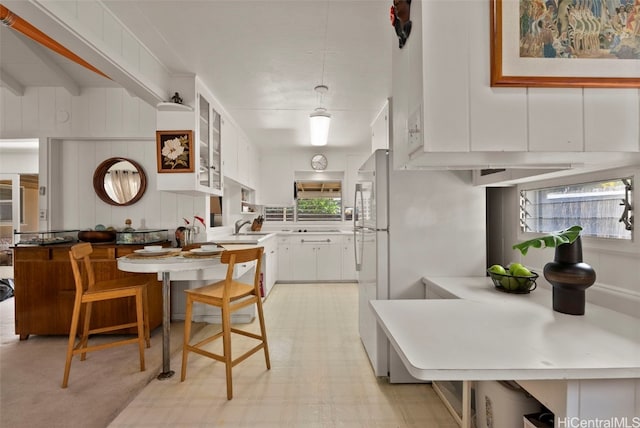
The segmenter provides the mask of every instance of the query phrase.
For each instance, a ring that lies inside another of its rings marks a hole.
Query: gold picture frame
[[[515,0],[490,0],[490,40],[491,72],[490,83],[492,87],[636,88],[640,88],[640,57],[634,58],[636,54],[628,55],[629,47],[622,53],[613,51],[620,44],[613,46],[615,33],[598,33],[599,38],[580,39],[576,42],[577,37],[565,23],[566,32],[561,27],[559,16],[563,16],[582,6],[574,4],[574,0],[551,0],[547,1]],[[625,27],[621,30],[627,35],[621,43],[640,47],[640,18],[630,29]],[[530,19],[529,25],[523,24],[522,12],[536,6],[537,12],[531,14],[536,20]],[[531,44],[525,39],[531,36]],[[557,7],[556,12],[551,9]],[[531,29],[530,36],[527,29]]]
[[[194,160],[193,131],[189,130],[180,130],[176,131],[169,130],[165,131],[156,131],[157,155],[157,167],[158,173],[185,173],[194,171]]]

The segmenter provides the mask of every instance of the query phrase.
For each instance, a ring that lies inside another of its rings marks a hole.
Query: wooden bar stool
[[[260,276],[263,247],[257,247],[248,249],[224,251],[221,256],[221,262],[228,265],[226,276],[224,280],[200,288],[184,290],[187,295],[184,329],[184,339],[182,365],[181,381],[185,381],[188,355],[190,351],[225,363],[227,388],[227,397],[229,401],[233,398],[232,383],[232,368],[259,350],[263,348],[267,369],[271,369],[260,288]],[[204,339],[193,345],[190,344],[192,306],[195,301],[220,308],[222,319],[222,331],[214,335]],[[256,303],[260,326],[261,335],[231,327],[231,314],[235,311]],[[231,332],[261,341],[257,345],[235,359],[232,359],[231,346]],[[250,262],[256,260],[254,280],[252,285],[233,280],[234,264]],[[201,348],[221,336],[223,340],[223,355],[215,354]]]
[[[88,243],[82,243],[72,246],[69,252],[76,288],[75,299],[70,330],[62,388],[67,388],[71,362],[74,355],[81,354],[81,360],[85,361],[86,353],[122,345],[138,343],[140,359],[140,370],[145,371],[144,350],[145,340],[147,347],[150,347],[150,339],[147,294],[147,279],[143,277],[130,277],[119,279],[100,281],[96,281],[90,257],[93,251],[92,245]],[[98,328],[91,330],[90,326],[92,303],[96,302],[130,297],[134,297],[136,306],[136,321],[128,323]],[[89,335],[127,329],[137,326],[137,337],[119,340],[99,345],[89,346],[88,341]],[[84,307],[84,318],[82,334],[76,345],[76,337],[83,305]],[[84,270],[80,268],[79,261],[83,262]]]

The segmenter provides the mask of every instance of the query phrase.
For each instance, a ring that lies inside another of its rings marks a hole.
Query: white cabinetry
[[[389,104],[387,100],[371,126],[371,130],[372,154],[375,150],[382,149],[389,149],[389,134],[390,130],[389,123]]]
[[[414,20],[411,35],[403,49],[394,46],[392,52],[392,119],[395,168],[455,168],[460,169],[493,168],[528,165],[549,168],[556,164],[594,164],[625,160],[612,152],[640,152],[640,92],[636,89],[560,88],[490,88],[489,45],[489,9],[480,2],[413,2],[411,14],[421,17]],[[449,55],[450,45],[457,46],[471,55]],[[451,20],[467,22],[464,33],[449,24]]]
[[[291,240],[289,236],[278,236],[278,274],[277,281],[289,281],[293,279],[292,269],[291,262]]]
[[[223,117],[221,120],[221,127],[222,135],[224,135],[224,148],[222,152],[223,166],[223,172],[224,176],[232,179],[238,182],[238,168],[237,145],[238,134],[236,128],[232,122]]]
[[[318,235],[315,234],[292,238],[291,250],[292,248],[291,260],[293,275],[293,280],[300,281],[328,281],[341,280],[342,258],[342,253],[341,242],[338,235]]]
[[[228,118],[223,118],[222,123],[222,131],[225,143],[223,154],[224,176],[233,180],[240,184],[250,188],[256,190],[259,177],[259,157],[258,152],[255,147],[241,130]]]
[[[185,105],[178,105],[171,103],[162,103],[158,105],[157,116],[157,131],[193,131],[193,138],[190,148],[193,152],[191,157],[193,164],[192,171],[188,172],[157,173],[157,182],[158,190],[189,194],[197,196],[209,194],[222,195],[221,153],[220,115],[212,105],[210,97],[203,91],[196,91],[195,109]],[[162,150],[161,146],[156,150]]]
[[[277,279],[279,263],[278,260],[278,246],[277,237],[267,239],[262,245],[264,246],[263,269],[263,279],[264,297],[268,296]]]
[[[342,274],[341,279],[347,281],[354,281],[357,279],[355,263],[354,246],[354,241],[352,235],[342,235]]]

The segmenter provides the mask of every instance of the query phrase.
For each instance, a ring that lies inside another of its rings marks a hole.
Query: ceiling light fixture
[[[316,146],[323,146],[327,144],[331,116],[325,108],[319,107],[309,116],[310,126],[310,135],[311,145]],[[328,91],[328,87],[324,85],[319,85],[313,89],[320,95],[320,99]]]

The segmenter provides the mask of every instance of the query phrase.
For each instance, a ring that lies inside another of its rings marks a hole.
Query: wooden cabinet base
[[[61,244],[53,246],[23,247],[14,247],[15,317],[15,333],[24,341],[31,335],[69,335],[75,292],[75,285],[69,259],[69,245]],[[122,272],[117,269],[117,258],[125,255],[141,247],[110,244],[95,244],[93,258],[96,279],[100,280],[142,275],[148,277],[149,322],[151,330],[162,324],[162,284],[155,274],[139,274]],[[117,301],[97,303],[93,305],[91,329],[127,322],[135,318],[135,307],[133,299],[125,298]],[[135,334],[134,328],[122,332]]]

